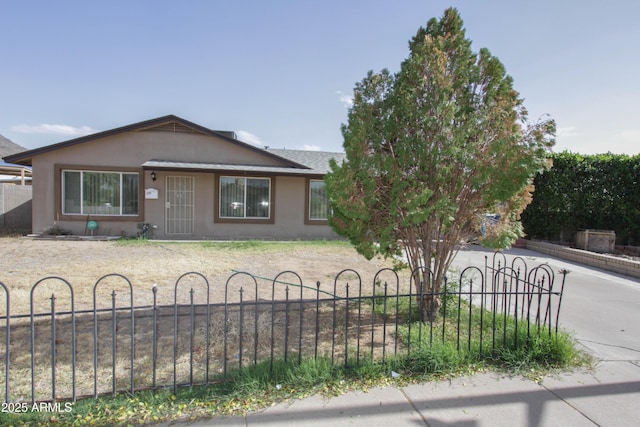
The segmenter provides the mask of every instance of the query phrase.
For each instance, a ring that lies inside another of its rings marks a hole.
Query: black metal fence
[[[556,333],[566,273],[561,271],[561,282],[555,285],[555,274],[547,264],[529,268],[523,258],[515,257],[509,264],[505,255],[497,253],[481,267],[470,267],[448,278],[437,295],[431,286],[417,286],[413,283],[402,283],[397,273],[389,269],[379,270],[371,284],[363,284],[359,273],[350,269],[338,273],[330,287],[322,288],[320,282],[307,286],[296,272],[286,271],[268,279],[237,271],[229,277],[219,298],[213,298],[208,279],[202,273],[192,272],[180,276],[175,283],[171,305],[158,304],[158,288],[153,285],[151,304],[134,306],[134,287],[127,277],[115,273],[99,278],[93,288],[93,308],[76,310],[72,285],[62,277],[45,277],[32,286],[29,298],[30,314],[10,315],[11,301],[9,288],[0,281],[5,301],[4,313],[0,312],[0,353],[5,375],[0,379],[6,403],[18,400],[53,401],[160,388],[188,386],[226,380],[231,372],[262,363],[280,360],[297,364],[304,358],[328,357],[336,364],[358,364],[365,360],[384,361],[390,356],[407,355],[419,347],[454,337],[458,348],[490,354],[501,346],[525,345],[531,334]],[[437,299],[441,301],[440,316],[435,322],[420,322],[420,302]],[[43,299],[41,288],[59,290]],[[110,295],[110,305],[102,306],[106,295]],[[63,308],[56,306],[62,294]],[[420,295],[414,289],[424,289]]]

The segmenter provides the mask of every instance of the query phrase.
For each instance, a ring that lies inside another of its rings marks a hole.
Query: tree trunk
[[[421,321],[425,322],[434,323],[438,318],[441,305],[441,296],[438,294],[433,295],[429,294],[428,295],[424,295],[421,304]]]
[[[428,322],[432,323],[436,321],[439,315],[440,308],[442,304],[441,301],[440,289],[432,289],[428,286],[424,286],[424,282],[420,282],[419,286],[416,287],[417,295],[416,297],[418,305],[420,309],[420,320],[423,322]]]

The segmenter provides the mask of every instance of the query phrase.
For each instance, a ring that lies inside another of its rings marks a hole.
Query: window
[[[220,218],[270,218],[270,202],[271,180],[267,178],[224,177],[220,177]]]
[[[109,172],[62,170],[62,214],[121,216],[137,216],[139,199],[139,173]]]
[[[330,206],[324,181],[320,180],[309,180],[309,220],[327,220],[330,214]]]

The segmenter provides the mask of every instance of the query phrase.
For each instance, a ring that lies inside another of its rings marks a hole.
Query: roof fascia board
[[[295,168],[275,166],[271,167],[267,166],[234,164],[213,164],[189,162],[176,162],[153,159],[142,164],[141,167],[146,170],[181,171],[224,173],[242,175],[267,175],[280,176],[284,175],[289,176],[298,176],[323,177],[325,174],[321,171],[309,168]]]
[[[303,172],[299,169],[297,173],[292,171],[288,173],[286,170],[278,171],[262,171],[258,170],[254,171],[231,169],[225,169],[224,167],[216,168],[170,166],[143,166],[143,170],[167,171],[184,172],[197,172],[212,173],[247,176],[290,176],[316,178],[323,178],[324,174],[319,173],[315,171]]]

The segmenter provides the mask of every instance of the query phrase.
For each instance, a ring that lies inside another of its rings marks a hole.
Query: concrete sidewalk
[[[177,425],[198,427],[213,426],[365,426],[369,427],[436,426],[596,426],[636,426],[640,417],[640,363],[627,361],[608,361],[599,363],[593,371],[587,370],[545,377],[540,385],[522,377],[510,377],[492,373],[482,374],[441,382],[432,382],[399,388],[394,387],[378,388],[365,392],[351,392],[334,398],[324,398],[317,395],[280,404],[248,415],[228,418],[216,418]]]

